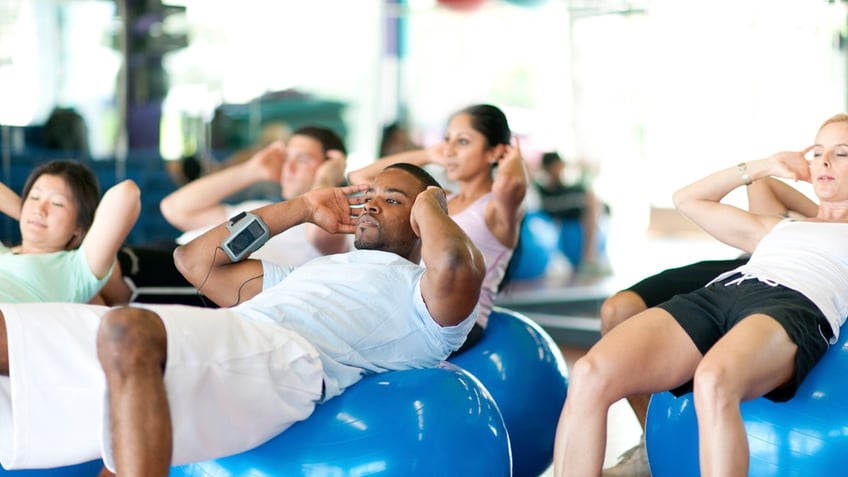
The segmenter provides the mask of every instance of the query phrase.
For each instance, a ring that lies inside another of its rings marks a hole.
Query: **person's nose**
[[[832,153],[831,151],[827,151],[826,153],[822,155],[822,165],[826,167],[830,167],[831,165],[832,157]]]
[[[379,213],[380,209],[380,206],[378,205],[378,201],[376,198],[372,198],[372,199],[365,203],[364,206],[365,210],[370,214],[374,214]]]
[[[445,141],[445,145],[443,149],[443,154],[446,156],[452,156],[455,152],[456,151],[455,144],[451,141]]]

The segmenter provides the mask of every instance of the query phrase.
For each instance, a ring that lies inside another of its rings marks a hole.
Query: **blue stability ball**
[[[103,467],[102,461],[98,460],[70,466],[47,469],[8,470],[0,469],[0,476],[21,477],[96,477]]]
[[[219,477],[346,476],[509,476],[511,468],[509,442],[504,423],[492,398],[474,377],[454,365],[445,363],[438,368],[389,372],[365,377],[342,394],[318,406],[313,415],[257,448],[237,455],[211,461],[172,468],[170,476]]]
[[[566,364],[559,348],[545,331],[537,324],[523,315],[507,309],[496,307],[490,316],[488,325],[480,341],[468,350],[449,360],[476,376],[491,394],[498,406],[506,424],[512,448],[513,470],[515,477],[538,476],[552,464],[555,431],[561,410],[566,398],[568,381]]]
[[[551,255],[557,252],[557,230],[551,219],[544,212],[528,212],[522,222],[520,230],[520,239],[513,259],[510,264],[509,275],[511,279],[518,280],[533,279],[543,277],[549,264]]]
[[[844,378],[848,371],[848,327],[843,327],[837,344],[832,346],[803,382],[793,399],[784,403],[775,403],[762,397],[742,404],[741,409],[750,451],[750,475],[760,477],[841,475],[844,471],[848,446],[848,414],[845,409],[848,402],[848,381]],[[697,475],[699,466],[697,428],[693,396],[689,394],[676,398],[668,392],[653,395],[649,406],[646,433],[646,442],[651,470],[654,477]]]
[[[580,267],[583,258],[584,226],[578,218],[573,220],[566,220],[562,221],[560,226],[557,244],[559,249],[573,267]]]

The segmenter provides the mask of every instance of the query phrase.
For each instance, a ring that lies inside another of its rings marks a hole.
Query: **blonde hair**
[[[844,113],[839,113],[832,116],[823,122],[819,128],[819,130],[823,129],[826,126],[832,123],[841,122],[848,122],[848,114]]]

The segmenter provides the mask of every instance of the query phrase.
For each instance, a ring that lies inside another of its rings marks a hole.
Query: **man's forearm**
[[[174,261],[179,271],[195,286],[206,282],[212,271],[221,268],[231,268],[230,265],[234,265],[227,254],[223,250],[223,241],[231,234],[226,221],[214,227],[190,242],[177,248],[174,253]],[[251,211],[256,215],[266,224],[272,237],[290,228],[306,221],[309,216],[308,207],[302,199],[297,198],[292,200],[268,205]],[[216,287],[218,283],[208,283],[212,288]]]
[[[310,210],[306,200],[299,196],[292,199],[267,205],[251,211],[261,218],[269,228],[271,237],[288,229],[309,221],[310,217]]]
[[[439,206],[436,202],[430,202],[427,207],[416,208],[416,217],[422,244],[422,258],[426,270],[421,283],[422,295],[433,318],[443,326],[453,326],[464,320],[475,307],[479,299],[481,285],[486,272],[485,258],[482,253],[464,232]]]
[[[418,208],[416,217],[422,242],[422,260],[428,269],[449,268],[454,268],[458,266],[466,266],[473,261],[473,254],[469,252],[476,247],[471,240],[452,218],[443,211],[436,202],[432,202],[425,208]]]

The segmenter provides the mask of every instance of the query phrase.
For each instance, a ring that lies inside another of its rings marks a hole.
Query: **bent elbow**
[[[183,276],[186,280],[194,286],[198,288],[197,265],[198,260],[192,258],[192,255],[189,249],[189,244],[176,247],[173,253],[173,260],[176,268]]]
[[[673,192],[672,197],[672,202],[675,208],[680,209],[685,208],[688,201],[687,195],[685,193],[683,189]]]
[[[133,181],[129,181],[128,188],[128,192],[130,205],[129,209],[132,216],[135,221],[139,216],[142,208],[141,191],[140,187]]]
[[[443,261],[444,273],[450,277],[444,283],[465,283],[469,288],[480,289],[484,280],[487,268],[486,264],[485,257],[473,243],[468,243],[463,247],[458,247],[452,248],[442,255]]]
[[[184,231],[183,223],[184,221],[182,210],[176,202],[171,196],[167,196],[160,201],[160,212],[167,222],[182,231]]]
[[[493,187],[493,194],[500,197],[509,198],[511,202],[517,203],[522,201],[526,195],[526,191],[528,186],[528,181],[524,175],[518,176],[501,176],[497,182]]]
[[[128,205],[140,207],[141,201],[141,189],[132,179],[126,179],[109,190],[107,192],[104,196],[104,198],[108,197],[109,201],[115,200]]]
[[[115,185],[106,191],[101,200],[101,204],[109,204],[113,209],[116,204],[118,208],[112,213],[120,213],[125,223],[134,224],[140,214],[141,208],[141,189],[133,180],[127,179]]]

